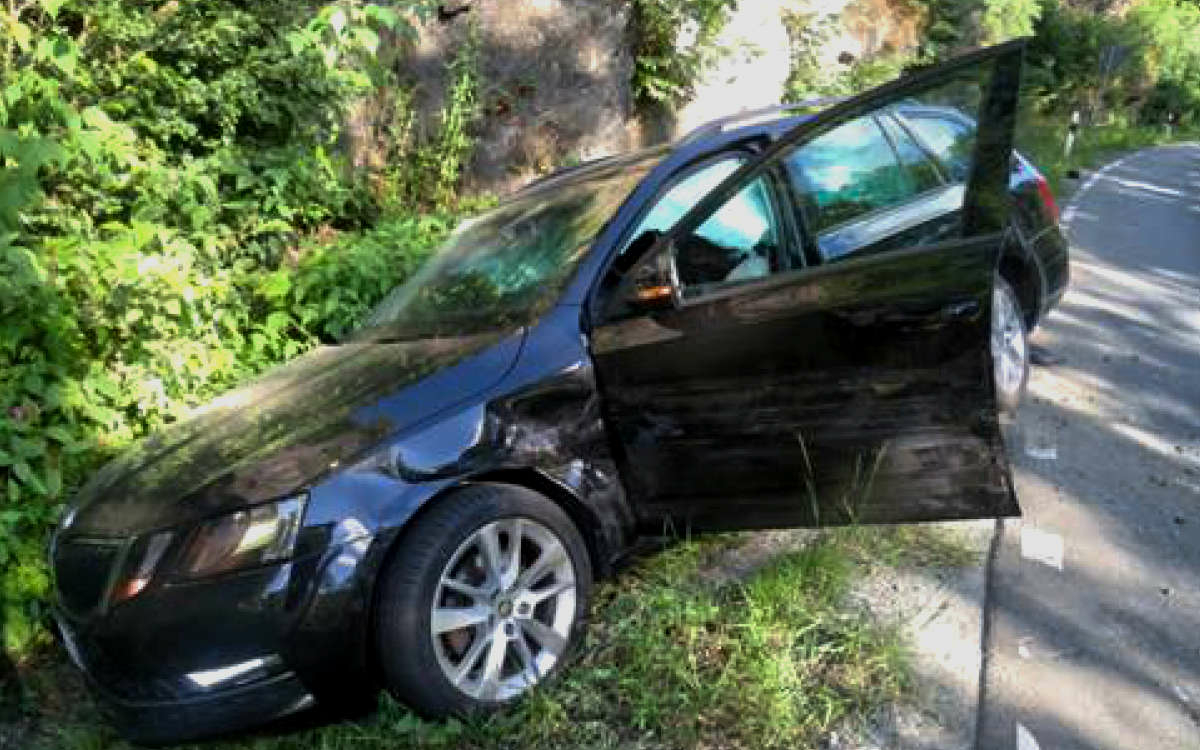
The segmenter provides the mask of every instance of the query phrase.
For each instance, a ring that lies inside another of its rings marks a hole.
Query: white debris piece
[[[1060,535],[1031,527],[1023,527],[1021,531],[1021,553],[1023,558],[1044,564],[1059,570],[1063,570],[1064,542]]]

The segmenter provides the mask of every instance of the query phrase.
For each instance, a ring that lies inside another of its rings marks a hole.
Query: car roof
[[[623,168],[646,165],[653,169],[656,163],[677,162],[689,163],[693,156],[714,151],[741,142],[765,138],[772,141],[796,126],[812,118],[821,110],[843,100],[839,98],[825,98],[785,104],[753,110],[739,112],[703,123],[674,142],[665,143],[595,159],[569,166],[535,179],[518,190],[513,195],[520,196],[550,188],[558,189],[609,174],[614,167]]]

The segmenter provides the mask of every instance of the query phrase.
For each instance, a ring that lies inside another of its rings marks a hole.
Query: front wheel
[[[995,388],[998,405],[1002,412],[1011,414],[1017,409],[1026,388],[1030,368],[1027,334],[1023,315],[1016,295],[1010,284],[1003,277],[996,275],[993,294],[991,337],[991,352],[993,361]]]
[[[593,580],[585,542],[566,513],[544,496],[519,486],[475,484],[447,496],[408,529],[380,584],[376,646],[387,687],[397,698],[426,716],[437,717],[487,710],[513,700],[558,670],[567,658],[582,629]]]

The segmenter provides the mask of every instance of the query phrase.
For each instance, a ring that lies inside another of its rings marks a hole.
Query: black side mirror
[[[678,306],[681,300],[681,291],[675,262],[673,245],[668,244],[654,251],[653,257],[636,268],[625,300],[631,309],[642,311],[669,309]]]

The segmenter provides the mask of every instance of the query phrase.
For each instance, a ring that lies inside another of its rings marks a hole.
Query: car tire
[[[996,275],[993,290],[991,336],[991,350],[993,365],[993,374],[997,404],[1002,413],[1011,414],[1016,411],[1023,397],[1029,376],[1030,360],[1026,326],[1019,300],[1012,286],[1001,275]]]
[[[593,580],[588,550],[576,526],[560,506],[530,489],[510,485],[476,483],[445,496],[406,529],[381,577],[376,612],[375,645],[385,685],[396,698],[430,719],[489,711],[522,696],[528,688],[556,674],[569,658],[584,629]]]

